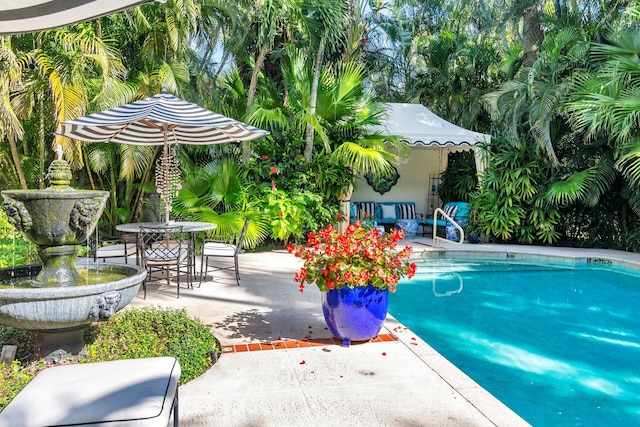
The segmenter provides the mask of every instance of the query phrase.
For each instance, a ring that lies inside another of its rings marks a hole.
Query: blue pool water
[[[389,299],[389,312],[477,382],[534,426],[640,426],[640,274],[631,270],[606,266],[572,266],[568,264],[546,265],[533,262],[437,259],[418,264],[418,273],[413,280],[404,282]]]

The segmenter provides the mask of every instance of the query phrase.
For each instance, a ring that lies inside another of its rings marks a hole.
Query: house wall
[[[369,185],[364,177],[357,180],[356,189],[352,195],[351,200],[355,202],[363,201],[386,202],[415,202],[417,214],[429,214],[429,202],[434,199],[430,197],[430,176],[437,176],[446,169],[448,152],[460,150],[458,149],[412,147],[409,157],[404,164],[396,166],[400,176],[396,185],[382,195],[378,193]],[[436,194],[435,207],[439,207],[439,200]]]

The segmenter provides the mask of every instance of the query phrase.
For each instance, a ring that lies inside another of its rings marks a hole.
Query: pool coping
[[[557,261],[566,262],[576,266],[609,266],[625,268],[640,271],[640,255],[619,251],[576,248],[562,248],[554,247],[544,248],[550,253],[542,253],[539,247],[532,247],[509,245],[509,250],[501,249],[499,245],[474,245],[455,247],[415,247],[412,256],[412,260],[432,258],[438,256],[445,257],[452,254],[461,259],[479,257],[487,259],[504,260],[529,260],[549,262]],[[560,254],[558,250],[564,250]],[[585,251],[591,251],[588,255]]]

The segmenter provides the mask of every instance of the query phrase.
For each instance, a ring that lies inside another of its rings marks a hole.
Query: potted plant
[[[304,290],[305,284],[315,283],[322,293],[322,304],[324,317],[331,332],[347,344],[351,341],[360,341],[372,339],[379,333],[386,317],[389,291],[394,292],[400,279],[404,277],[411,278],[415,275],[416,265],[407,260],[413,251],[409,244],[398,250],[396,243],[404,237],[402,230],[394,230],[382,236],[377,228],[365,228],[359,221],[349,225],[343,234],[338,233],[331,224],[316,233],[309,233],[307,246],[288,245],[287,250],[304,261],[304,265],[293,279],[300,284],[300,292]]]
[[[481,223],[478,217],[478,213],[475,209],[471,209],[469,215],[467,224],[464,227],[465,233],[468,239],[469,243],[475,244],[480,243],[481,235],[483,231]]]

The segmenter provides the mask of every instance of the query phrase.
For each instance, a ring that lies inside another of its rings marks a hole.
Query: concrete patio
[[[404,326],[389,317],[381,334],[393,334],[398,340],[357,344],[346,347],[328,342],[331,334],[325,326],[320,303],[320,291],[309,285],[302,294],[292,279],[300,264],[297,259],[284,251],[242,254],[240,260],[241,286],[237,286],[231,272],[221,272],[203,282],[200,288],[182,291],[180,299],[175,299],[175,288],[158,283],[150,283],[147,299],[142,299],[142,293],[132,302],[133,306],[157,305],[185,308],[189,314],[200,317],[212,330],[226,350],[216,364],[201,377],[180,387],[180,417],[183,425],[194,426],[435,426],[518,426],[529,425],[470,379]],[[429,238],[410,239],[417,252],[432,249]],[[267,343],[262,351],[232,351],[250,343]],[[273,349],[272,341],[283,347],[296,342],[313,343],[311,347]],[[477,250],[479,245],[464,245]]]

